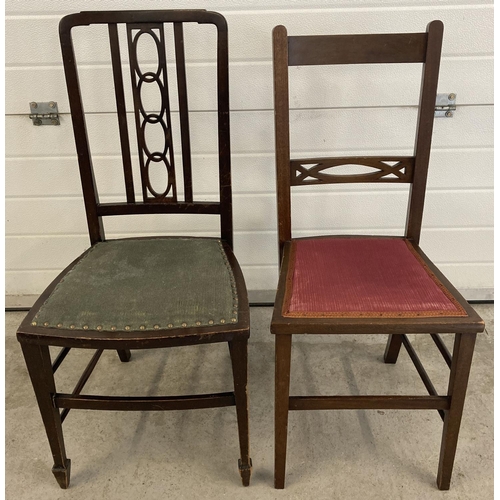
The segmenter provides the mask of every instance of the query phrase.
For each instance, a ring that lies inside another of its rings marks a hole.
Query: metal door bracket
[[[449,94],[437,94],[436,96],[435,117],[453,117],[453,113],[456,109],[456,93],[451,93]]]
[[[60,125],[57,102],[52,101],[48,102],[30,102],[30,112],[29,118],[33,120],[33,125],[37,126],[44,125]]]

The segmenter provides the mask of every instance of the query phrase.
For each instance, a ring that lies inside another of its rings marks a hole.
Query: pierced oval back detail
[[[174,160],[167,72],[166,65],[166,54],[163,24],[127,24],[127,32],[134,106],[143,196],[144,201],[177,202],[177,198]],[[151,113],[146,110],[143,98],[145,91],[145,86],[154,85],[160,94],[160,109]],[[162,163],[166,170],[166,186],[155,189],[152,184],[150,173],[150,167],[152,163]],[[138,48],[147,42],[147,46],[156,48],[156,61],[143,61],[139,65]],[[154,146],[146,140],[148,135],[155,137]],[[162,145],[158,148],[158,136]]]

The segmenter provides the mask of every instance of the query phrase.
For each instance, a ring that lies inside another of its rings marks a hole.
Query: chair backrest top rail
[[[338,64],[402,63],[421,63],[425,62],[427,43],[427,33],[402,33],[404,34],[330,35],[296,36],[288,36],[288,43],[289,49],[288,66],[311,65]]]
[[[178,9],[174,10],[138,10],[116,11],[84,11],[66,16],[60,21],[60,31],[67,30],[75,26],[83,26],[91,24],[132,23],[161,23],[184,22],[211,23],[216,25],[220,28],[227,29],[227,24],[225,19],[220,13],[199,9]]]

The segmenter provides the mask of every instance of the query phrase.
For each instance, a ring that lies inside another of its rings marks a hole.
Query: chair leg
[[[23,343],[21,345],[29,374],[33,386],[53,457],[54,463],[52,471],[60,487],[64,489],[68,488],[70,481],[70,468],[71,462],[66,456],[62,430],[62,424],[59,410],[53,404],[52,398],[56,391],[49,349],[48,346]]]
[[[287,447],[287,436],[289,401],[290,369],[291,359],[291,349],[292,335],[276,334],[275,345],[275,470],[274,485],[276,489],[283,489],[285,484],[286,455]]]
[[[243,485],[248,487],[252,470],[252,462],[249,456],[249,425],[247,384],[248,376],[248,339],[239,340],[233,340],[228,342],[232,366],[237,417],[239,438],[240,451],[241,457],[238,461],[238,465]]]
[[[456,450],[464,403],[469,376],[475,342],[476,334],[456,334],[455,339],[451,370],[448,389],[448,394],[451,398],[451,405],[449,410],[445,410],[445,414],[437,479],[437,485],[440,490],[448,490],[450,486],[452,472]]]
[[[389,336],[384,355],[384,363],[395,364],[396,362],[401,348],[403,336],[402,335],[396,334],[391,334]]]
[[[124,362],[128,362],[131,358],[131,354],[130,350],[117,350],[117,352],[121,361]]]

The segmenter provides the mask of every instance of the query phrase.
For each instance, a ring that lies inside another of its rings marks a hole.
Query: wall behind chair
[[[329,0],[270,0],[211,0],[198,3],[186,0],[159,1],[59,0],[51,2],[6,0],[6,305],[29,304],[53,278],[89,245],[58,38],[58,22],[63,15],[80,10],[188,8],[198,7],[221,12],[228,20],[229,36],[232,160],[234,200],[235,249],[250,291],[275,289],[278,272],[276,221],[271,28],[283,23],[291,35],[424,31],[429,20],[441,19],[445,26],[439,93],[457,93],[457,110],[454,117],[436,119],[421,247],[468,299],[491,299],[493,295],[493,4],[484,0],[441,0],[438,5],[432,0]],[[420,68],[383,66],[334,67],[321,71],[314,67],[290,69],[292,145],[294,156],[412,154]],[[293,195],[294,236],[335,233],[403,234],[407,187],[353,184],[315,189],[302,188]],[[198,121],[193,134],[203,138],[193,151],[199,165],[214,164],[217,152],[203,141],[215,117],[215,100],[196,93],[196,83],[203,85],[205,72],[213,70],[213,60],[195,58],[188,57],[188,78],[191,82],[190,109]],[[111,97],[87,107],[89,124],[95,123],[93,152],[106,170],[119,162],[119,145],[109,147],[109,130],[115,105]],[[108,238],[145,233],[182,234],[185,221],[168,218],[161,221],[130,218],[122,225],[111,220],[106,227]],[[28,117],[30,101],[58,101],[62,125],[35,127]],[[80,72],[82,82],[100,89],[104,61],[88,56]],[[216,192],[211,180],[201,184],[202,197],[209,200]],[[117,183],[104,175],[108,197],[116,198]],[[212,235],[217,227],[196,224],[196,235]]]

